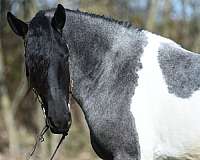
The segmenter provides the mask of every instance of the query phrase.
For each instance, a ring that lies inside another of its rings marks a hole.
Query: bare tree
[[[15,119],[16,112],[24,97],[27,91],[27,84],[25,75],[24,71],[24,67],[23,65],[19,72],[21,73],[21,79],[14,95],[12,99],[10,95],[9,94],[9,90],[6,82],[7,80],[5,74],[5,65],[4,61],[6,53],[3,52],[6,52],[2,44],[2,39],[7,37],[4,37],[4,33],[7,27],[6,12],[11,9],[10,8],[14,4],[9,1],[5,0],[1,0],[1,24],[0,49],[0,105],[2,108],[2,116],[4,117],[5,125],[7,129],[8,134],[9,150],[10,155],[12,155],[16,154],[19,150],[18,132],[16,128],[16,124]],[[31,4],[31,0],[25,2],[28,3],[32,6],[27,6],[26,7],[24,2],[24,8],[28,9],[27,8],[29,7],[29,9],[24,11],[23,13],[27,12],[26,13],[24,17],[28,17],[33,13],[29,12],[32,11],[35,6],[33,2]],[[23,9],[19,11],[22,13]]]
[[[200,12],[199,7],[200,9],[200,1],[198,0],[192,0],[191,2],[190,0],[190,5],[193,11],[193,15],[192,15],[194,20],[192,21],[196,23],[196,25],[192,23],[191,26],[197,26],[198,34],[194,34],[197,36],[194,37],[195,39],[192,47],[193,51],[198,52],[200,51],[200,23],[199,18]]]
[[[165,24],[164,27],[164,36],[165,36],[169,37],[171,28],[170,29],[170,25],[169,27],[171,13],[172,9],[171,11],[172,7],[171,0],[166,0],[164,1],[163,14],[163,19]]]
[[[157,13],[158,0],[149,0],[148,3],[148,8],[147,15],[148,13],[146,23],[146,28],[150,30],[151,31],[153,31],[155,28],[156,12]]]
[[[6,126],[8,134],[9,147],[9,151],[11,155],[15,155],[13,154],[17,152],[15,151],[18,151],[18,141],[16,127],[14,120],[13,114],[11,106],[11,100],[8,94],[8,90],[5,83],[4,69],[3,56],[2,57],[3,53],[1,41],[0,39],[0,106],[2,107],[2,111]]]
[[[10,154],[13,155],[18,151],[18,141],[16,127],[14,118],[13,111],[11,107],[12,103],[8,92],[8,89],[5,82],[6,82],[5,71],[4,59],[3,55],[4,56],[3,52],[4,52],[2,43],[3,33],[5,29],[6,25],[6,9],[10,8],[9,7],[9,1],[3,0],[1,0],[1,24],[0,29],[1,27],[0,36],[0,105],[2,108],[2,112],[5,122],[5,127],[6,125],[8,135],[9,151]]]

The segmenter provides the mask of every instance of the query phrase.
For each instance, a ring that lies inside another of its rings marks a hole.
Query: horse
[[[62,134],[68,132],[71,123],[70,112],[67,106],[70,92],[81,108],[85,116],[90,132],[91,145],[99,157],[105,160],[140,160],[171,159],[181,160],[196,159],[200,159],[200,125],[198,124],[200,117],[200,55],[186,50],[172,40],[163,37],[121,21],[77,10],[73,10],[65,9],[60,3],[56,9],[45,10],[39,11],[31,21],[26,23],[18,19],[9,12],[7,15],[8,22],[13,31],[24,39],[25,53],[26,75],[31,85],[41,98],[50,128],[53,133]]]

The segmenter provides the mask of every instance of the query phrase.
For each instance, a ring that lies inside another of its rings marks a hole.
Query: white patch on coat
[[[146,31],[144,32],[148,39],[148,44],[144,49],[144,53],[142,54],[141,61],[143,67],[138,73],[139,77],[138,82],[138,86],[136,87],[134,96],[132,98],[131,111],[135,119],[136,126],[138,134],[141,151],[141,160],[152,160],[156,158],[161,156],[166,157],[183,157],[188,155],[186,154],[196,154],[200,156],[200,91],[195,92],[192,96],[186,99],[178,98],[173,94],[169,94],[168,91],[167,85],[161,71],[158,60],[158,50],[161,43],[165,43],[169,44],[173,47],[182,48],[174,42],[170,40],[151,33]],[[197,153],[192,153],[195,151]]]

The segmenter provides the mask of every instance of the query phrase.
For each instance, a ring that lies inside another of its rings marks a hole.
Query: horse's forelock
[[[54,32],[51,26],[51,17],[48,17],[45,13],[47,12],[43,11],[39,11],[29,24],[29,29],[28,34],[26,38],[26,43],[27,41],[25,48],[26,48],[25,57],[26,69],[29,82],[39,85],[43,86],[48,73],[48,69],[50,64],[51,59],[55,56],[54,53],[58,49],[55,47],[59,47],[55,44],[61,45],[65,48],[67,47],[61,39],[63,38],[57,35],[54,35]],[[53,42],[58,41],[55,43]]]
[[[28,34],[25,41],[26,41],[26,47],[25,45],[26,50],[25,55],[25,59],[27,68],[33,72],[35,72],[41,69],[42,68],[47,68],[44,66],[48,66],[50,57],[51,43],[51,38],[52,40],[51,33],[50,22],[48,18],[44,15],[46,13],[43,11],[39,11],[34,18],[30,21],[29,25],[29,29]]]
[[[40,88],[44,87],[46,77],[48,76],[48,71],[50,60],[49,56],[37,56],[37,55],[33,57],[33,55],[28,55],[30,56],[26,56],[25,60],[26,66],[26,72],[28,73],[27,75],[27,79],[30,85],[33,85],[33,87]]]

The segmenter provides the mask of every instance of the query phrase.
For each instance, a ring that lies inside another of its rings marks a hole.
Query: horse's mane
[[[66,9],[67,11],[75,13],[79,13],[79,14],[88,16],[96,18],[104,19],[105,21],[112,22],[116,24],[122,25],[124,27],[128,28],[132,27],[132,24],[131,23],[127,21],[123,21],[117,20],[111,17],[108,17],[104,15],[98,15],[93,13],[85,12],[81,11],[77,9],[78,10],[74,10]]]
[[[132,28],[130,27],[137,28],[128,21],[123,21],[114,19],[114,18],[103,15],[99,15],[92,13],[81,11],[78,9],[77,10],[65,9],[67,12],[70,12],[81,15],[89,16],[93,18],[102,19],[106,21],[107,22],[109,22],[117,24],[126,28]],[[45,13],[48,13],[52,15],[53,16],[54,11],[55,13],[55,8],[51,8],[53,9],[49,9],[45,10]],[[143,29],[139,28],[137,29],[141,30]]]

